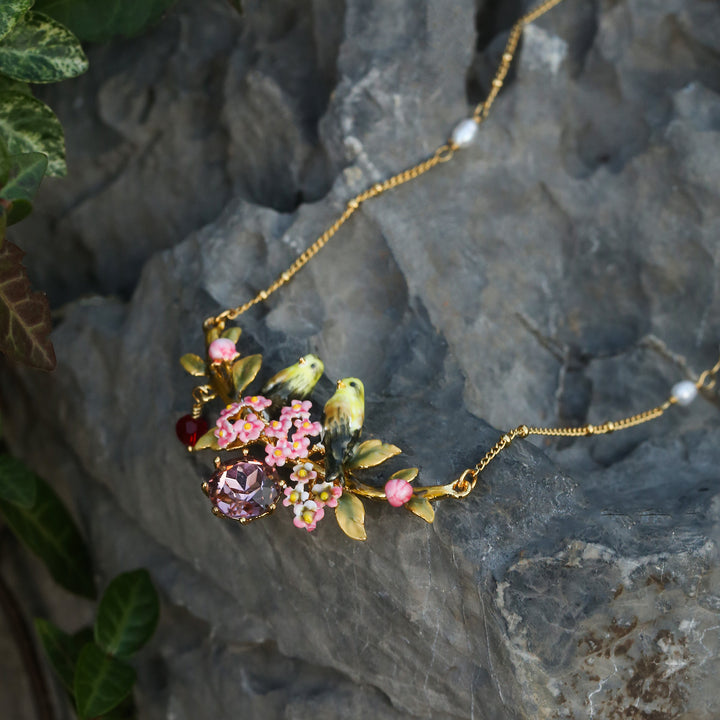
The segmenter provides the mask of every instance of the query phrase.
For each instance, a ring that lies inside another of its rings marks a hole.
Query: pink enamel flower
[[[329,507],[337,507],[338,503],[338,499],[342,494],[342,489],[340,486],[336,486],[329,482],[314,485],[312,488],[313,497],[320,507],[328,506]]]
[[[266,427],[265,434],[269,437],[274,437],[283,440],[287,440],[287,433],[291,425],[291,419],[282,417],[278,420],[272,420]]]
[[[238,413],[242,407],[242,403],[231,403],[224,408],[220,413],[219,418],[224,419],[232,416]]]
[[[208,350],[208,355],[211,361],[215,363],[234,360],[239,354],[236,349],[236,346],[234,342],[228,338],[219,338],[210,343]]]
[[[303,458],[308,456],[310,441],[308,437],[300,436],[296,433],[288,443],[291,453],[288,457],[297,458]]]
[[[317,478],[317,472],[313,469],[313,465],[310,463],[299,463],[294,466],[293,471],[290,476],[290,479],[296,482],[301,483],[311,482]]]
[[[283,490],[285,497],[283,500],[283,505],[287,507],[291,505],[294,506],[301,505],[309,499],[309,494],[305,489],[304,483],[300,482],[294,487],[288,487]]]
[[[308,531],[314,530],[317,522],[321,520],[324,516],[324,510],[314,500],[308,500],[299,505],[294,505],[295,517],[293,521],[294,525],[299,528],[304,528]]]
[[[243,399],[242,403],[247,406],[248,406],[257,411],[261,411],[268,407],[272,404],[271,400],[261,396],[248,396]]]
[[[298,435],[303,436],[313,436],[320,435],[322,428],[321,422],[313,422],[308,419],[297,418],[293,423],[297,430],[293,437]]]
[[[390,505],[394,507],[401,507],[411,499],[413,495],[413,489],[409,482],[399,478],[395,478],[387,481],[385,488],[386,497]]]
[[[266,444],[266,455],[265,462],[269,465],[279,467],[284,466],[286,460],[292,452],[286,440],[280,439],[275,445],[271,444]]]
[[[259,419],[256,415],[251,413],[244,418],[236,422],[234,426],[237,432],[237,437],[244,443],[258,439],[265,425],[263,421]]]
[[[281,417],[294,418],[309,419],[310,415],[310,410],[312,407],[311,401],[307,400],[303,401],[297,400],[291,400],[289,405],[282,408],[281,413]]]
[[[237,438],[237,431],[232,423],[225,419],[219,419],[216,424],[217,426],[214,433],[218,440],[218,447],[222,449],[226,447]]]

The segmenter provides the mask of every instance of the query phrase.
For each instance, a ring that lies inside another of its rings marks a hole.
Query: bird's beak
[[[302,364],[301,365],[306,363],[305,357],[303,356],[304,357],[300,357],[298,361],[298,364]]]
[[[337,388],[340,389],[344,388],[346,387],[345,383],[341,380],[338,380],[337,383]]]

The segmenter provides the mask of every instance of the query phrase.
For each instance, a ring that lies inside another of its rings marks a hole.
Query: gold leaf
[[[214,433],[215,428],[213,428],[207,432],[200,437],[197,441],[193,447],[194,450],[207,449],[205,448],[219,449],[217,442],[217,438]]]
[[[184,354],[180,359],[180,363],[187,372],[194,376],[204,376],[207,374],[205,361],[199,356],[192,353]]]
[[[354,539],[359,540],[364,540],[367,538],[364,526],[364,519],[365,513],[362,501],[354,495],[346,490],[342,494],[338,499],[338,504],[336,508],[336,517],[339,525],[345,534]]]
[[[419,496],[413,496],[404,506],[414,514],[420,517],[429,523],[433,522],[435,514],[433,507],[427,499]]]
[[[401,449],[393,445],[385,443],[378,439],[372,439],[361,443],[355,450],[350,458],[344,463],[344,467],[349,470],[375,466],[400,453]]]
[[[417,476],[419,471],[418,468],[406,468],[397,471],[391,475],[389,479],[400,479],[404,480],[408,482],[412,482]]]
[[[220,329],[217,325],[213,325],[206,333],[206,344],[209,346],[212,342],[220,337]]]
[[[241,335],[242,330],[239,326],[235,326],[227,329],[221,334],[221,337],[230,339],[232,342],[237,343]]]
[[[261,367],[262,361],[262,355],[256,354],[239,359],[233,365],[232,372],[236,395],[239,397],[244,389],[253,381]]]

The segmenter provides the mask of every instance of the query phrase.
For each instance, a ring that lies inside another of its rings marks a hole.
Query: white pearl
[[[674,385],[671,391],[672,397],[674,397],[679,405],[686,406],[690,404],[697,397],[698,391],[696,385],[690,381],[681,381]]]
[[[472,142],[478,130],[478,125],[473,119],[465,119],[458,123],[452,132],[450,139],[451,143],[458,147],[466,147]]]

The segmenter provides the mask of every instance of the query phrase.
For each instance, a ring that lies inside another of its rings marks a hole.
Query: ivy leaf
[[[28,509],[0,499],[0,514],[12,531],[24,545],[42,560],[57,583],[71,592],[90,598],[96,597],[89,552],[71,516],[59,498],[45,481],[36,476],[36,494],[35,503]]]
[[[194,376],[202,376],[207,375],[206,364],[204,360],[199,356],[193,353],[189,353],[184,355],[180,358],[180,362],[183,368],[190,374]]]
[[[384,443],[378,439],[373,439],[362,442],[358,447],[357,445],[351,457],[343,464],[346,469],[357,469],[375,466],[402,452],[400,448],[391,444]]]
[[[401,479],[407,482],[412,482],[417,476],[419,472],[419,468],[407,468],[399,470],[391,475],[389,479]]]
[[[8,226],[18,222],[32,212],[32,200],[45,174],[48,164],[47,156],[42,153],[24,153],[10,157],[11,163],[10,177],[0,191],[0,198],[4,199],[11,203],[8,213]]]
[[[73,692],[75,666],[80,653],[81,646],[74,637],[64,632],[47,620],[38,618],[34,620],[35,628],[47,657],[53,669],[67,690],[71,693]]]
[[[0,188],[6,184],[10,174],[12,163],[7,145],[2,137],[0,137]]]
[[[110,584],[100,600],[94,631],[95,643],[106,652],[117,657],[128,657],[141,648],[153,634],[159,618],[159,599],[149,574],[144,568],[118,575]]]
[[[35,8],[47,13],[65,25],[83,41],[98,42],[105,42],[118,35],[129,37],[136,35],[158,20],[166,9],[171,6],[175,0],[36,0]]]
[[[221,337],[229,339],[236,344],[241,336],[242,330],[238,325],[233,327],[229,328],[222,332]]]
[[[0,39],[6,36],[12,29],[20,19],[30,8],[33,4],[33,0],[3,0],[0,4]]]
[[[21,508],[28,509],[35,504],[37,490],[37,476],[31,471],[19,460],[7,454],[1,454],[0,459],[0,498]]]
[[[433,507],[427,499],[419,496],[414,496],[404,505],[409,511],[425,520],[429,523],[433,522],[435,514]]]
[[[48,158],[47,174],[51,176],[64,176],[66,172],[64,137],[60,122],[50,108],[34,97],[20,92],[0,92],[0,134],[5,140],[11,154],[38,152],[44,153]]]
[[[26,83],[14,80],[4,75],[0,74],[0,93],[11,92],[15,92],[27,95],[32,95],[29,85]]]
[[[253,381],[260,369],[262,362],[262,355],[256,354],[239,359],[233,365],[232,372],[235,391],[238,398],[246,387]]]
[[[4,38],[0,44],[0,72],[14,79],[32,83],[50,83],[75,77],[87,71],[88,62],[77,37],[64,26],[55,20],[39,13],[31,12],[26,14]]]
[[[335,510],[338,523],[343,532],[353,539],[366,541],[367,537],[364,526],[364,519],[365,515],[364,506],[361,500],[346,490],[338,499],[338,504]]]
[[[104,715],[120,704],[129,694],[135,681],[135,670],[126,663],[107,654],[95,644],[91,642],[82,649],[76,665],[74,677],[74,692],[77,710],[81,720],[87,720]]]
[[[6,241],[0,250],[0,350],[13,359],[42,370],[52,370],[56,364],[54,350],[50,340],[51,322],[49,305],[45,295],[32,290],[25,269],[21,262],[24,253],[15,245]]]

